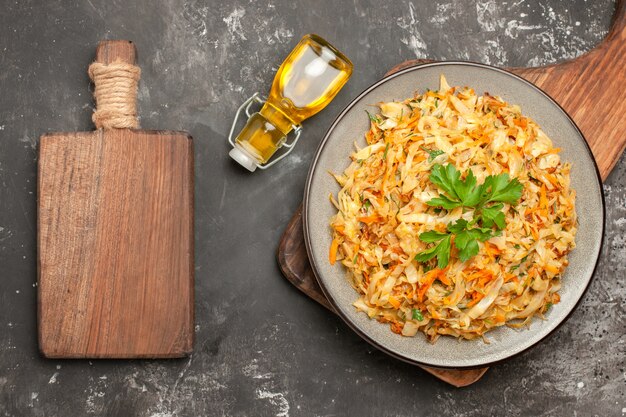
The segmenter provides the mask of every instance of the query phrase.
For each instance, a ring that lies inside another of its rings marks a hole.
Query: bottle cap
[[[229,152],[229,156],[241,165],[251,172],[255,171],[257,167],[257,163],[256,159],[252,157],[249,153],[237,146]]]

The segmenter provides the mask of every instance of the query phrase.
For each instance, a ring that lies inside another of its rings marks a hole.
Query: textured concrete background
[[[183,0],[101,1],[3,1],[0,14],[0,415],[70,416],[89,415],[130,416],[305,416],[318,415],[415,416],[419,415],[500,416],[620,416],[626,414],[625,334],[626,212],[626,158],[622,158],[605,186],[608,213],[606,242],[596,277],[582,305],[562,328],[532,351],[492,368],[480,382],[466,389],[454,389],[419,370],[371,349],[338,319],[291,287],[280,275],[274,256],[281,232],[300,201],[307,168],[321,135],[341,108],[395,64],[409,58],[465,59],[498,65],[541,65],[579,56],[604,38],[615,6],[610,0],[408,1],[275,1],[267,2]],[[150,129],[186,129],[194,136],[196,149],[196,343],[193,357],[166,361],[65,361],[41,359],[36,348],[36,231],[35,190],[38,135],[50,131],[90,130],[92,103],[86,71],[99,38],[124,38],[136,41],[143,71],[139,97],[142,127]],[[353,60],[356,70],[348,85],[325,111],[309,121],[295,154],[273,169],[250,175],[228,159],[225,139],[234,109],[253,91],[267,92],[277,66],[301,35],[313,31],[327,38]]]

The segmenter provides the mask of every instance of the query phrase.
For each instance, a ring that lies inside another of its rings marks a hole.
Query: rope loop
[[[89,66],[88,73],[95,86],[94,95],[96,103],[96,110],[91,117],[97,129],[126,128],[138,128],[137,109],[137,88],[141,72],[138,66],[120,62],[115,62],[107,65],[95,62]]]

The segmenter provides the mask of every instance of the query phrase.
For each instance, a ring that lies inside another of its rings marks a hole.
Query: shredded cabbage
[[[343,173],[333,175],[342,188],[331,200],[338,210],[330,222],[333,238],[329,258],[331,263],[340,262],[347,268],[349,280],[360,296],[353,305],[371,318],[390,324],[392,332],[411,337],[422,331],[433,343],[441,335],[472,339],[482,337],[489,330],[505,324],[514,327],[526,325],[535,314],[543,315],[553,304],[558,303],[562,274],[568,264],[567,255],[575,246],[577,223],[575,208],[575,191],[570,188],[570,165],[561,162],[558,149],[534,121],[522,115],[520,108],[486,93],[479,97],[471,88],[449,87],[442,75],[439,91],[428,91],[401,102],[379,103],[380,114],[372,118],[370,129],[365,135],[367,145],[351,154],[352,163]],[[421,264],[414,259],[416,254],[427,249],[427,244],[419,240],[419,234],[431,230],[445,231],[446,225],[461,218],[472,220],[471,209],[459,208],[448,211],[428,206],[425,202],[439,195],[437,187],[428,180],[431,169],[435,163],[453,165],[461,172],[472,171],[480,184],[487,176],[507,173],[525,186],[518,206],[504,205],[506,226],[500,235],[479,243],[479,254],[461,263],[453,245],[449,265],[444,269],[437,269],[435,259]]]

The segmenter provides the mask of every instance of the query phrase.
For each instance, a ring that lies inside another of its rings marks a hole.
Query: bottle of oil
[[[310,34],[304,36],[282,64],[275,77],[267,100],[259,112],[252,115],[243,129],[236,138],[235,145],[229,155],[239,163],[250,171],[255,171],[257,164],[264,165],[284,142],[287,134],[304,120],[319,112],[332,100],[347,81],[351,75],[353,67],[349,59],[318,35]]]

